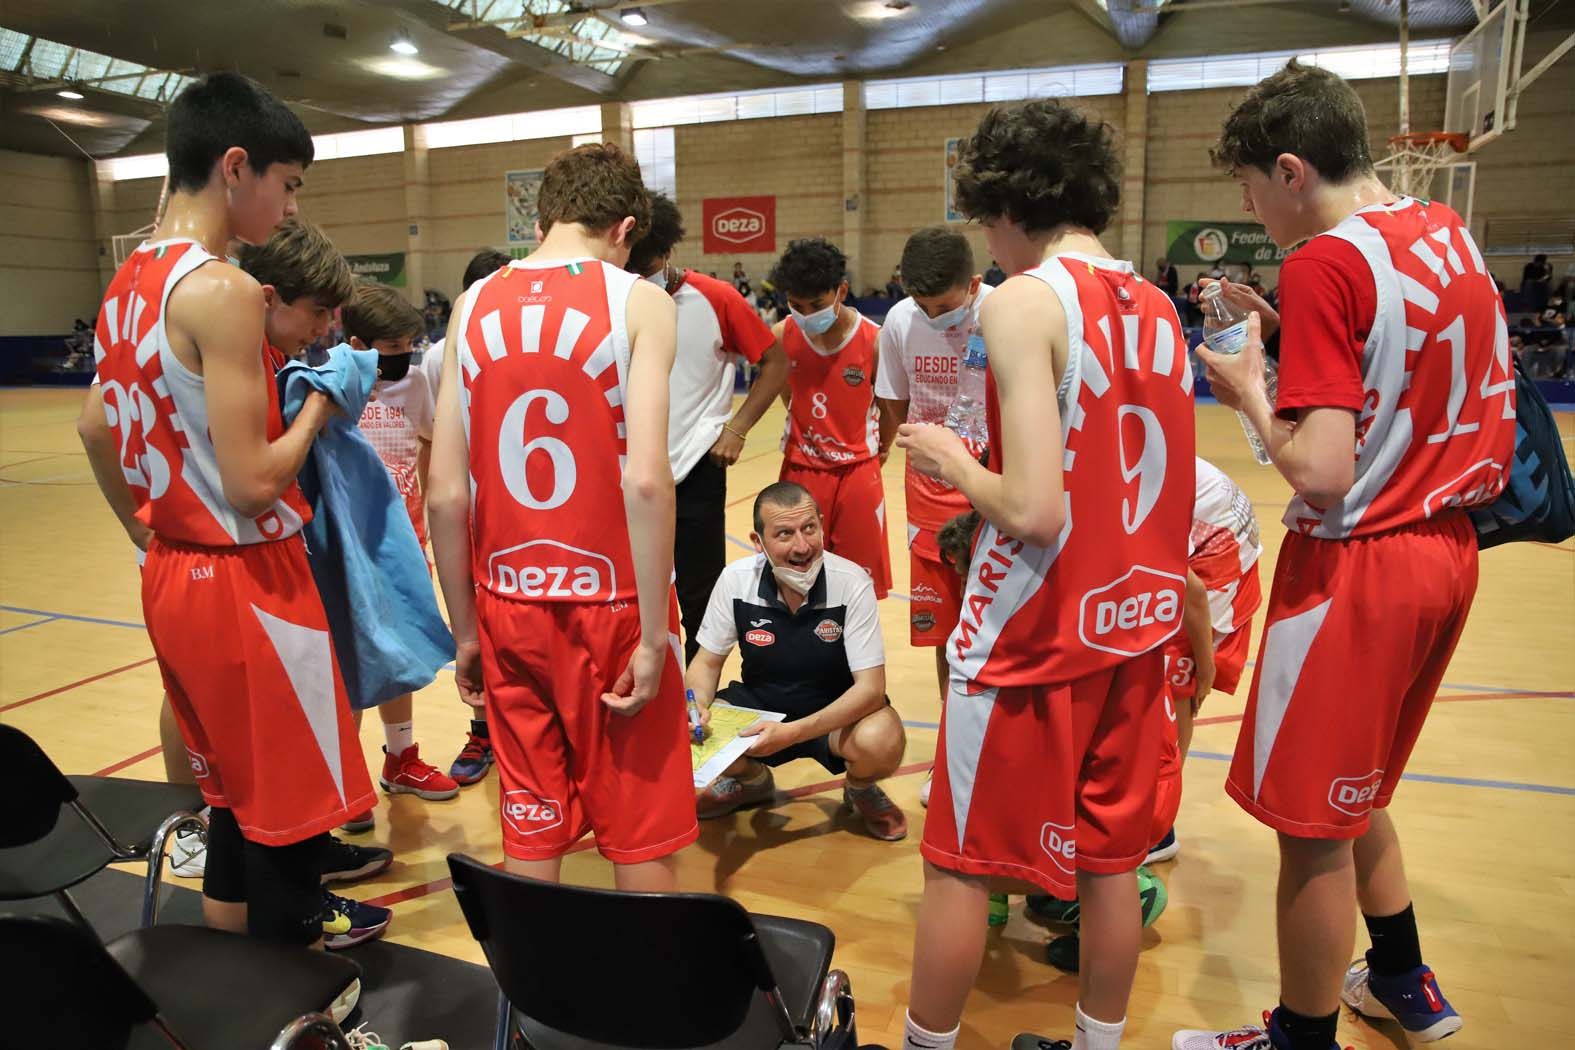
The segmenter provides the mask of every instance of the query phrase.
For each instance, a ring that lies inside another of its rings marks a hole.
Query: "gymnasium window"
[[[370,130],[313,136],[315,161],[404,152],[403,128],[397,126]],[[167,172],[167,160],[163,153],[114,157],[94,162],[99,177],[107,181],[119,181],[157,177],[162,178]]]
[[[826,113],[840,113],[843,108],[843,89],[841,84],[822,84],[802,87],[676,97],[635,101],[629,104],[632,127],[636,129],[651,129],[678,125]]]
[[[179,73],[150,67],[7,29],[0,29],[0,69],[45,80],[60,80],[72,87],[86,86],[98,90],[160,102],[170,102],[193,78]]]
[[[600,106],[593,105],[423,124],[428,149],[435,149],[498,142],[578,136],[600,136],[602,129]]]
[[[673,127],[634,130],[633,135],[635,154],[640,164],[645,184],[649,189],[662,191],[670,198],[677,199],[676,174],[675,136]]]
[[[1377,45],[1321,49],[1314,51],[1280,51],[1179,59],[1152,60],[1148,67],[1148,91],[1152,93],[1255,85],[1281,68],[1291,59],[1329,70],[1348,80],[1397,77],[1400,70],[1400,49],[1398,44]],[[1448,72],[1451,40],[1411,42],[1408,58],[1408,73],[1416,75]]]
[[[876,80],[867,81],[864,86],[864,104],[867,109],[884,109],[1010,101],[1046,97],[1069,97],[1119,94],[1123,90],[1124,66],[1121,62],[1101,64],[1014,70],[971,74]]]

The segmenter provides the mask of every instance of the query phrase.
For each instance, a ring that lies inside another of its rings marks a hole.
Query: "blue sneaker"
[[[472,720],[471,729],[464,746],[452,764],[448,776],[462,786],[478,782],[484,778],[494,762],[494,755],[487,732],[487,726],[484,721]]]
[[[1391,1019],[1399,1022],[1412,1044],[1432,1042],[1453,1034],[1462,1028],[1462,1019],[1442,994],[1432,971],[1424,965],[1399,976],[1381,976],[1370,971],[1370,951],[1368,957],[1353,964],[1346,974],[1341,998],[1344,1003],[1363,1016],[1376,1019]]]
[[[324,947],[329,950],[340,950],[352,947],[381,936],[391,922],[392,910],[334,895],[324,889],[321,916],[324,939]]]
[[[1145,866],[1169,861],[1175,859],[1179,854],[1179,846],[1173,826],[1159,841],[1152,846],[1144,861]]]

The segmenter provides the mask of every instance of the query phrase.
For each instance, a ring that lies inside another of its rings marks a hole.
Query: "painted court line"
[[[1575,787],[1437,775],[1410,772],[1402,774],[1402,780],[1485,789],[1497,789],[1567,796],[1575,796]],[[1232,761],[1233,755],[1193,750],[1188,755],[1188,759],[1197,758],[1214,761]]]
[[[45,617],[49,620],[63,620],[127,628],[143,629],[145,625],[139,622],[124,621],[59,612],[6,605],[0,605],[0,611]],[[24,626],[35,626],[38,624],[29,624]],[[39,623],[47,622],[42,619]]]
[[[41,619],[3,629],[0,629],[0,635],[22,630],[58,620],[61,617],[53,616],[47,616]]]
[[[4,712],[116,675],[155,662],[156,657],[150,657],[96,674],[32,696],[0,706],[0,712]]]

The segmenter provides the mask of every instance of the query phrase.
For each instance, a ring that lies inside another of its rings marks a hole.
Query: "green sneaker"
[[[1033,894],[1026,897],[1025,916],[1041,925],[1059,924],[1076,925],[1081,911],[1077,899],[1065,900],[1046,894]]]
[[[989,897],[988,926],[994,928],[1003,927],[1008,923],[1010,915],[1008,894],[991,894]]]
[[[1148,867],[1139,867],[1137,872],[1142,919],[1142,926],[1146,928],[1152,925],[1164,912],[1168,904],[1168,892],[1163,882]]]
[[[1060,924],[1076,926],[1080,918],[1080,909],[1078,900],[1065,900],[1048,895],[1029,895],[1026,902],[1025,916],[1042,925]],[[1163,882],[1148,867],[1140,867],[1136,870],[1143,924],[1146,929],[1158,919],[1168,905],[1168,892]]]

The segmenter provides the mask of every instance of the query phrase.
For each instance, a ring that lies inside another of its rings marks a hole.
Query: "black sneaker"
[[[1065,1040],[1052,1040],[1030,1033],[1021,1033],[1013,1039],[1012,1050],[1071,1050],[1072,1042]]]
[[[392,912],[387,909],[331,894],[324,889],[321,917],[325,948],[329,950],[342,950],[382,936],[391,921]]]
[[[380,873],[390,867],[393,861],[393,852],[385,848],[372,846],[365,847],[354,845],[330,836],[329,844],[324,850],[321,881],[324,886],[354,882]]]
[[[1046,950],[1047,961],[1056,968],[1067,973],[1078,973],[1080,965],[1080,938],[1077,932],[1053,938],[1048,944]]]

